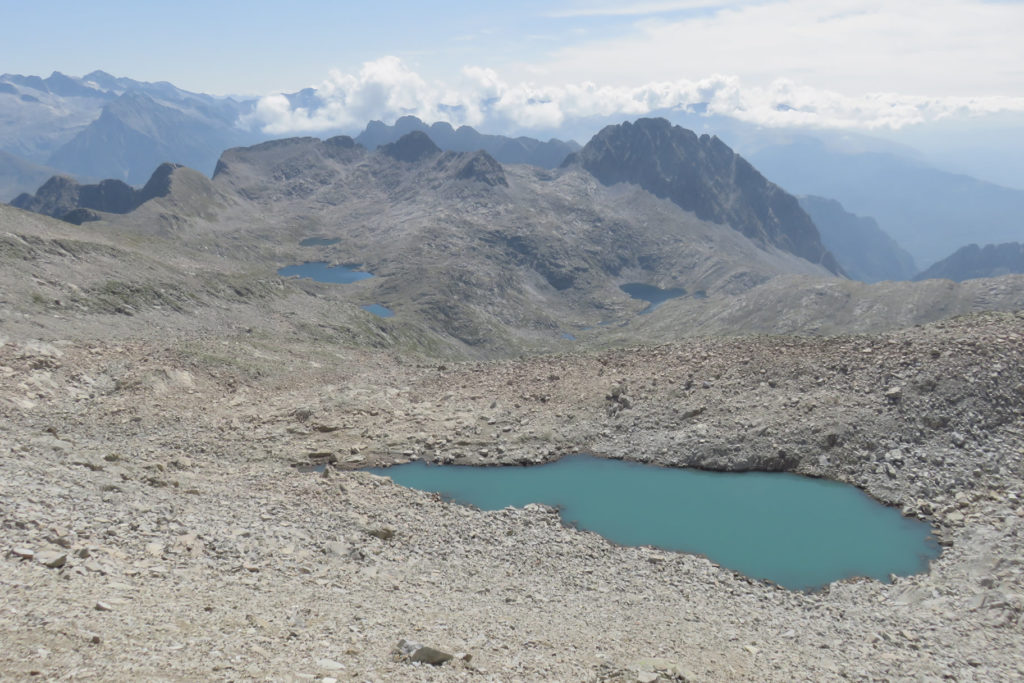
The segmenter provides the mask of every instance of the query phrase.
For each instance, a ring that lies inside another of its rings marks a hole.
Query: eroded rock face
[[[132,211],[148,200],[167,195],[170,191],[172,175],[176,169],[181,168],[179,164],[163,163],[155,170],[150,179],[142,189],[136,189],[117,179],[107,179],[95,184],[82,185],[67,176],[54,176],[38,189],[34,196],[23,192],[10,203],[16,207],[57,218],[76,224],[101,218],[96,212],[124,214]]]
[[[658,197],[667,198],[703,220],[726,224],[765,246],[774,246],[826,267],[834,273],[842,272],[833,256],[822,245],[817,229],[794,197],[768,181],[751,165],[716,137],[696,134],[662,119],[641,119],[602,129],[577,155],[566,160],[567,164],[579,164],[606,185],[624,182],[636,184]]]

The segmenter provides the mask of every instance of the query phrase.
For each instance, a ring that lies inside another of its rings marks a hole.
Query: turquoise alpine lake
[[[351,267],[343,265],[331,266],[326,262],[307,262],[302,264],[287,266],[279,269],[277,273],[282,276],[296,276],[313,279],[318,282],[342,284],[347,284],[373,277],[372,273],[355,270]]]
[[[368,470],[404,486],[440,494],[457,502],[488,510],[539,503],[557,507],[565,523],[595,532],[619,545],[648,546],[703,555],[720,565],[750,577],[769,580],[790,589],[812,590],[846,577],[871,577],[885,582],[890,576],[925,572],[940,550],[927,523],[902,516],[899,510],[882,505],[852,485],[782,473],[725,473],[661,467],[575,454],[544,465],[521,467],[433,466],[418,462]]]
[[[383,305],[377,304],[370,304],[361,306],[362,309],[382,318],[390,318],[395,316],[394,312]]]

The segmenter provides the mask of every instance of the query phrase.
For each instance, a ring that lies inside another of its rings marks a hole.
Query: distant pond
[[[429,466],[421,462],[368,470],[404,486],[441,494],[455,501],[491,511],[536,502],[556,506],[565,522],[596,533],[617,544],[637,546],[650,545],[669,550],[700,554],[725,567],[793,589],[813,590],[838,579],[863,576],[885,581],[890,574],[907,575],[925,572],[940,550],[927,523],[902,516],[899,510],[882,505],[852,485],[782,473],[722,473],[662,467],[577,455],[539,466],[517,467]]]
[[[306,262],[301,264],[288,266],[278,269],[277,274],[283,276],[296,276],[313,279],[318,282],[342,284],[347,284],[373,277],[372,273],[356,270],[349,266],[341,265],[331,266],[326,262]]]
[[[309,237],[300,241],[300,246],[330,246],[341,242],[340,238]]]
[[[648,306],[639,313],[646,314],[651,312],[661,304],[671,299],[680,297],[686,294],[685,288],[674,288],[662,289],[653,285],[641,283],[628,283],[620,286],[620,290],[627,294],[633,298],[649,302]]]
[[[382,305],[378,304],[370,304],[361,306],[362,309],[382,318],[390,318],[395,315],[393,311]]]

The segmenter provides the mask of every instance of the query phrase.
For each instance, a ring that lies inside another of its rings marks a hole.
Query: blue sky
[[[76,76],[97,69],[142,80],[166,80],[191,91],[267,96],[254,123],[276,132],[315,131],[355,121],[412,113],[430,119],[458,110],[461,123],[476,125],[496,116],[515,129],[553,129],[569,118],[612,114],[637,115],[658,108],[710,101],[716,112],[767,125],[893,128],[930,120],[1024,110],[1024,1],[968,0],[648,0],[633,3],[602,0],[564,0],[506,3],[456,2],[200,1],[152,2],[113,0],[35,3],[4,0],[0,38],[0,71],[48,76],[53,69]],[[319,89],[324,105],[318,113],[287,108],[275,94],[309,86]]]

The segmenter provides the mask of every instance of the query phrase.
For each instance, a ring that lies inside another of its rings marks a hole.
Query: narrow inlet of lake
[[[890,574],[905,575],[926,572],[939,551],[928,524],[901,515],[899,510],[882,505],[855,487],[835,482],[781,473],[724,473],[659,467],[578,455],[540,466],[516,467],[429,466],[420,462],[369,470],[404,486],[442,494],[457,502],[491,510],[540,502],[557,507],[565,522],[597,533],[616,544],[655,547],[703,555],[727,568],[792,589],[813,590],[839,579],[864,576],[886,581]]]

